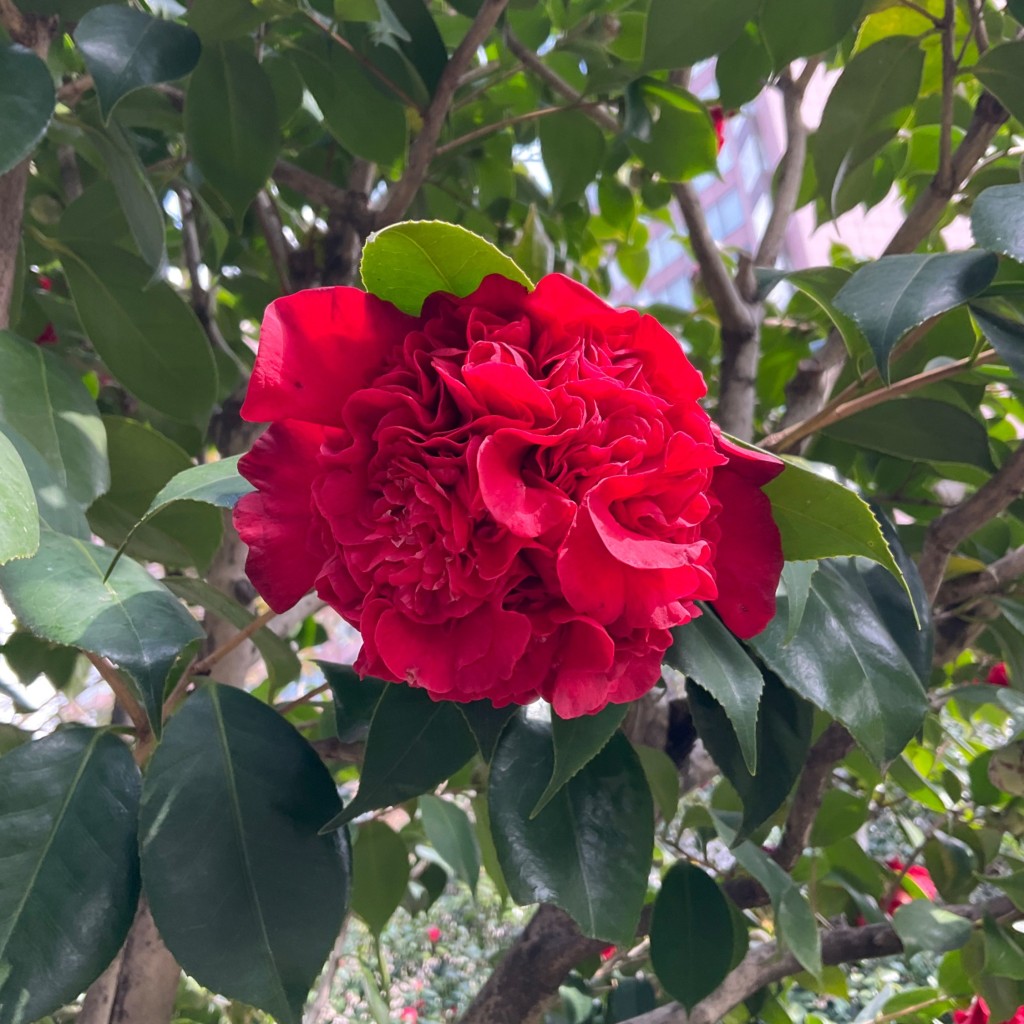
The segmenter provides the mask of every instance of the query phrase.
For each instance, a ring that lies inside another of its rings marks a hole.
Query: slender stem
[[[294,709],[307,703],[317,696],[330,690],[330,683],[326,682],[312,690],[291,701],[274,706],[274,710],[278,711],[282,715],[286,715]]]
[[[194,664],[189,674],[193,676],[208,674],[215,665],[271,621],[278,614],[271,609],[268,609],[230,637],[227,641],[204,658]]]
[[[595,103],[591,104],[576,103],[563,106],[551,106],[520,114],[489,125],[485,125],[453,140],[437,147],[435,155],[440,156],[477,140],[491,135],[510,127],[550,115],[576,109],[580,110],[595,109],[600,105]]]
[[[898,0],[899,5],[914,11],[926,19],[937,28],[941,27],[942,20],[934,15],[924,7],[911,0]]]
[[[114,666],[106,658],[89,651],[84,654],[113,692],[118,702],[128,716],[134,726],[136,737],[136,761],[142,763],[146,759],[152,739],[152,732],[147,713],[137,699],[131,687]]]
[[[942,80],[942,107],[939,143],[939,162],[936,178],[940,188],[951,192],[954,188],[952,161],[952,130],[954,118],[954,92],[957,67],[954,52],[955,28],[955,0],[945,0],[944,15],[941,26]]]

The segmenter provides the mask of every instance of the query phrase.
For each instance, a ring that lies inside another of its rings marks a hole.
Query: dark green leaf
[[[1019,261],[1024,261],[1024,184],[1011,184],[986,188],[975,200],[971,210],[971,226],[975,243],[981,248],[1012,257]]]
[[[769,673],[764,678],[764,690],[756,723],[757,759],[753,772],[749,769],[737,745],[735,735],[721,706],[704,688],[691,682],[687,687],[691,710],[698,733],[713,760],[733,786],[743,803],[743,819],[736,837],[742,840],[767,821],[786,800],[803,767],[810,743],[814,709],[809,704],[783,685]]]
[[[28,686],[41,675],[45,675],[54,687],[62,690],[74,683],[84,681],[86,670],[82,667],[87,664],[75,648],[51,643],[20,629],[12,633],[0,650],[12,671],[23,686]]]
[[[854,414],[826,428],[825,433],[839,440],[912,461],[951,462],[986,468],[992,468],[987,432],[981,420],[955,405],[931,398],[901,397]]]
[[[160,935],[183,968],[205,986],[263,1009],[285,1024],[298,1024],[308,992],[336,939],[344,917],[349,890],[350,854],[344,834],[318,835],[318,826],[340,806],[332,778],[313,750],[280,715],[244,691],[210,683],[190,698],[169,723],[147,771],[141,808],[140,845],[144,886]]]
[[[990,917],[986,917],[983,925],[984,947],[984,969],[986,974],[1017,980],[1024,980],[1024,952],[1008,930],[999,926]]]
[[[424,299],[434,292],[447,292],[461,297],[471,294],[486,276],[495,273],[532,289],[533,285],[515,263],[484,239],[461,227],[436,221],[415,221],[392,225],[370,236],[363,250],[360,268],[363,283],[368,291],[392,303],[405,312],[419,316]]]
[[[581,112],[567,111],[546,117],[541,121],[539,131],[542,157],[552,185],[552,205],[559,206],[577,201],[596,176],[604,154],[605,145],[603,133],[598,126]]]
[[[927,900],[917,899],[899,907],[892,916],[893,926],[902,941],[906,955],[911,956],[918,952],[927,951],[942,953],[961,948],[971,936],[973,926],[971,921],[936,906]]]
[[[397,39],[397,48],[411,63],[430,94],[434,93],[448,60],[447,49],[428,8],[419,0],[387,0],[387,6],[398,21],[404,36]]]
[[[810,590],[811,580],[817,568],[817,561],[806,561],[804,562],[786,562],[783,567],[782,580],[787,596],[787,625],[786,642],[796,634],[802,620]]]
[[[514,718],[502,736],[491,767],[489,794],[492,832],[501,869],[513,899],[522,905],[540,901],[558,905],[575,919],[586,935],[617,943],[632,942],[646,890],[653,840],[653,806],[643,770],[627,739],[616,734],[605,748],[565,785],[536,818],[529,816],[555,766],[550,725],[542,721]]]
[[[554,748],[554,767],[548,784],[531,813],[531,818],[535,818],[561,788],[604,747],[615,733],[625,717],[628,708],[626,704],[610,704],[597,713],[566,720],[552,713],[551,725]]]
[[[42,1017],[75,998],[104,970],[120,948],[134,917],[140,887],[136,839],[140,778],[127,745],[109,732],[68,726],[44,739],[20,746],[0,759],[0,860],[4,865],[0,885],[0,1023],[19,1024]]]
[[[43,529],[39,552],[30,559],[11,562],[0,568],[0,588],[21,624],[35,634],[53,642],[104,655],[136,682],[154,728],[159,731],[164,686],[178,653],[191,641],[202,636],[200,628],[172,594],[137,563],[123,558],[108,580],[103,579],[113,551]]]
[[[759,6],[759,0],[732,0],[725,6],[718,0],[650,0],[645,34],[643,66],[650,70],[686,67],[719,53],[739,35],[747,21],[754,17]]]
[[[249,35],[269,17],[267,4],[256,7],[248,0],[191,0],[186,21],[199,35],[205,45],[216,43]]]
[[[208,341],[197,317],[164,279],[150,283],[151,269],[131,254],[112,247],[82,246],[64,255],[62,261],[77,311],[92,344],[111,372],[141,400],[177,421],[205,423],[216,394],[216,369]]]
[[[419,800],[419,808],[428,840],[440,856],[453,870],[456,876],[468,885],[475,895],[480,869],[480,854],[472,826],[466,813],[452,801],[425,794]]]
[[[765,0],[760,13],[760,29],[766,45],[773,58],[774,68],[782,69],[796,58],[817,55],[836,45],[853,25],[863,6],[862,0]]]
[[[352,895],[351,909],[360,917],[375,936],[379,936],[404,896],[409,877],[409,860],[405,842],[383,821],[370,821],[360,826],[353,847]]]
[[[650,981],[642,977],[626,977],[619,979],[608,995],[608,1024],[619,1024],[654,1010],[657,1005],[657,997],[653,986]]]
[[[999,299],[980,299],[970,304],[970,312],[977,326],[1004,362],[1018,378],[1024,380],[1024,322],[1014,303]]]
[[[715,881],[701,869],[685,861],[678,861],[665,874],[654,905],[650,929],[651,963],[665,991],[689,1010],[716,988],[731,970],[734,924],[728,901]]]
[[[110,479],[107,462],[106,435],[95,403],[78,378],[58,359],[10,333],[0,330],[0,421],[33,449],[51,471],[53,480],[75,502],[85,507],[108,488]],[[25,461],[25,454],[17,438],[8,436]],[[49,502],[40,501],[40,510],[46,517],[46,508],[54,499],[51,492]],[[34,481],[33,468],[26,460],[26,467]]]
[[[663,819],[669,822],[675,816],[680,796],[680,781],[678,769],[673,761],[663,750],[653,747],[637,744],[634,748],[643,768],[656,805]]]
[[[917,674],[878,616],[863,584],[858,586],[835,565],[824,562],[811,582],[811,593],[799,631],[786,643],[786,616],[780,613],[762,634],[750,642],[785,684],[845,725],[868,754],[879,763],[895,758],[919,728],[928,704]]]
[[[74,38],[94,82],[104,120],[109,119],[111,111],[120,98],[136,89],[184,77],[196,67],[200,54],[199,37],[190,29],[171,21],[155,17],[131,7],[113,4],[94,8],[79,21],[74,33]]]
[[[485,700],[458,704],[458,709],[463,715],[476,740],[477,746],[484,761],[490,763],[501,734],[507,724],[519,709],[517,705],[510,705],[503,708],[495,708],[490,701]]]
[[[16,44],[0,45],[0,124],[4,125],[0,137],[0,175],[4,174],[29,156],[46,131],[55,107],[55,92],[52,78],[46,64],[30,50]]]
[[[966,843],[942,832],[938,832],[925,843],[922,853],[928,870],[943,899],[950,903],[966,902],[976,884],[974,873],[977,866],[974,853]]]
[[[723,710],[731,726],[748,770],[753,771],[757,761],[757,734],[758,710],[763,684],[762,673],[742,646],[714,613],[706,610],[700,617],[673,631],[673,643],[665,655],[665,661],[699,684]]]
[[[971,69],[982,85],[1000,101],[1017,121],[1024,121],[1024,85],[1020,73],[1020,69],[1024,60],[1024,41],[1016,40],[991,47],[976,61]]]
[[[39,514],[31,479],[16,449],[4,434],[0,434],[0,565],[14,559],[30,557],[39,549]]]
[[[476,753],[476,742],[456,704],[431,700],[424,690],[397,683],[387,685],[376,707],[370,727],[357,795],[324,829],[335,828],[367,811],[395,804],[430,791],[461,768]]]
[[[701,174],[715,172],[717,165],[717,142],[713,125],[705,106],[687,91],[660,83],[650,82],[644,86],[644,94],[656,104],[660,115],[652,126],[648,139],[632,138],[630,146],[649,171],[656,172],[667,181],[682,181],[691,179]]]
[[[890,255],[861,267],[836,295],[835,306],[856,321],[871,346],[882,380],[889,382],[889,357],[897,343],[909,330],[938,315],[965,303],[988,287],[996,272],[999,262],[992,253],[975,250],[966,252]]]
[[[361,678],[350,666],[317,661],[330,685],[335,705],[335,719],[338,738],[343,742],[361,742],[366,738],[374,712],[384,692],[391,684],[372,678]]]
[[[277,157],[279,132],[275,98],[270,79],[247,47],[240,44],[223,42],[207,45],[189,82],[185,104],[185,131],[190,153],[206,179],[225,201],[239,220],[256,194],[265,184]]]
[[[738,37],[718,55],[715,67],[720,103],[725,110],[734,110],[753,100],[761,91],[771,74],[772,68],[770,56],[755,25],[749,23]]]
[[[915,37],[896,35],[882,40],[856,54],[846,65],[838,81],[831,91],[818,128],[811,140],[811,148],[820,194],[830,208],[835,205],[836,197],[847,175],[858,166],[876,154],[897,132],[907,118],[917,98],[925,57]]]

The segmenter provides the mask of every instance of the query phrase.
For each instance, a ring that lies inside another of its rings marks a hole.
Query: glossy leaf
[[[529,816],[555,766],[550,724],[538,720],[515,719],[504,732],[491,766],[489,796],[492,833],[502,872],[514,901],[522,905],[538,901],[557,904],[575,919],[586,935],[617,943],[632,942],[645,894],[653,840],[653,806],[642,767],[627,740],[619,734],[564,786],[535,819]]]
[[[81,322],[99,356],[121,383],[144,402],[177,421],[205,423],[216,394],[216,370],[208,340],[194,313],[165,280],[158,280],[150,284],[151,270],[143,261],[116,248],[83,245],[62,257],[64,269]]]
[[[759,19],[761,32],[776,68],[783,68],[796,58],[818,55],[836,45],[853,25],[863,6],[861,0],[765,0]]]
[[[472,293],[487,275],[496,274],[518,282],[529,290],[534,286],[515,263],[484,239],[461,227],[436,221],[415,221],[392,225],[370,236],[363,250],[360,268],[363,284],[368,291],[392,303],[405,312],[418,316],[425,298],[436,291],[447,292],[461,297]]]
[[[980,299],[970,304],[971,315],[984,336],[996,351],[1004,362],[1018,378],[1024,380],[1024,320],[1014,303],[1001,299]]]
[[[0,45],[0,123],[5,127],[0,136],[0,175],[4,174],[30,155],[46,131],[55,108],[55,91],[51,75],[45,63],[30,50],[16,44]]]
[[[274,92],[269,78],[247,46],[230,42],[220,42],[205,46],[200,60],[189,81],[185,104],[185,133],[190,153],[203,175],[239,220],[260,188],[264,186],[274,165],[279,145],[279,131]]]
[[[532,819],[544,808],[561,788],[605,746],[618,729],[628,710],[628,704],[611,704],[595,714],[565,720],[552,713],[551,722],[554,751],[554,767],[548,784],[531,813]]]
[[[435,92],[440,78],[448,61],[447,49],[430,12],[419,0],[387,0],[392,15],[396,17],[401,31],[396,36],[397,49],[408,59],[431,96]]]
[[[827,561],[820,566],[811,583],[811,592],[800,628],[786,643],[786,616],[780,613],[762,634],[750,641],[761,656],[785,684],[846,726],[866,752],[879,763],[895,758],[919,728],[928,704],[916,672],[878,616],[862,582],[859,586]]]
[[[136,841],[140,777],[127,745],[107,731],[68,726],[41,740],[23,744],[0,759],[0,860],[4,865],[0,885],[0,1023],[21,1024],[38,1019],[77,997],[106,968],[122,944],[134,917],[139,890],[139,871]]]
[[[786,642],[794,636],[801,623],[810,591],[810,583],[817,566],[817,561],[791,562],[784,563],[782,575],[782,582],[786,590],[787,600],[787,625]]]
[[[343,742],[361,742],[366,738],[375,709],[383,693],[391,684],[372,678],[361,678],[350,666],[318,661],[318,665],[329,683],[334,701],[334,714],[338,738]]]
[[[0,565],[15,559],[30,557],[38,550],[40,533],[38,509],[31,480],[18,452],[6,436],[0,433]]]
[[[902,941],[905,954],[911,956],[918,952],[927,951],[942,953],[961,948],[971,936],[973,929],[971,921],[934,905],[928,900],[916,899],[897,908],[892,919],[894,928]]]
[[[652,0],[649,7],[645,32],[643,66],[649,70],[688,67],[721,51],[739,35],[747,21],[754,17],[759,7],[759,0],[733,0],[725,7],[717,0]]]
[[[409,857],[404,841],[384,821],[369,821],[359,827],[353,849],[352,894],[351,909],[360,917],[375,936],[379,936],[404,897],[409,877]]]
[[[987,188],[975,199],[971,211],[971,228],[976,245],[987,250],[1009,256],[1018,261],[1024,261],[1024,184],[1011,184]]]
[[[680,795],[680,783],[679,772],[674,762],[663,750],[653,747],[640,744],[635,744],[634,748],[643,768],[657,808],[664,820],[671,821],[677,811]]]
[[[654,904],[650,929],[651,963],[665,991],[689,1010],[717,988],[731,969],[734,924],[728,901],[715,881],[703,869],[684,861],[677,861],[665,874]]]
[[[994,277],[999,262],[993,254],[977,250],[953,253],[907,254],[887,256],[861,267],[836,295],[834,305],[857,322],[872,349],[881,378],[888,383],[890,356],[897,343],[913,328],[938,315],[963,304],[984,290]]]
[[[458,878],[467,884],[475,895],[480,869],[480,855],[473,829],[466,812],[452,801],[425,794],[419,800],[419,808],[427,838],[440,856],[453,870]]]
[[[476,742],[457,706],[450,702],[433,701],[424,690],[401,684],[387,684],[376,707],[366,741],[366,752],[361,771],[359,788],[356,796],[337,817],[324,826],[325,830],[336,827],[368,811],[402,802],[432,790],[462,767],[476,753]]]
[[[166,588],[135,562],[123,558],[104,583],[104,577],[113,551],[43,529],[38,553],[30,559],[11,562],[0,568],[0,590],[21,624],[33,633],[48,640],[105,656],[135,681],[155,731],[159,731],[164,684],[180,650],[203,634],[195,621]]]
[[[686,181],[705,173],[714,173],[717,166],[717,142],[712,122],[704,104],[685,90],[662,84],[652,82],[645,85],[643,92],[658,108],[658,120],[652,125],[648,138],[633,137],[630,142],[631,147],[649,171],[656,172],[667,181]]]
[[[189,28],[126,6],[112,4],[93,8],[79,21],[74,33],[74,38],[94,82],[104,120],[109,119],[112,109],[123,96],[139,88],[182,78],[196,67],[200,54],[199,37]]]
[[[552,203],[555,207],[578,201],[586,188],[597,175],[605,148],[604,137],[600,128],[584,114],[573,110],[548,116],[541,120],[539,130],[542,157],[552,185]]]
[[[205,986],[263,1009],[285,1024],[298,1024],[309,991],[341,928],[349,893],[350,854],[345,834],[318,835],[318,826],[340,806],[333,780],[313,750],[280,715],[250,695],[235,688],[209,684],[190,698],[169,723],[147,771],[141,808],[140,841],[143,880],[152,913],[164,942],[185,970]]]
[[[1020,69],[1024,60],[1024,40],[1015,40],[991,47],[974,63],[971,69],[982,85],[1000,101],[1017,121],[1024,121],[1024,83],[1021,79]]]

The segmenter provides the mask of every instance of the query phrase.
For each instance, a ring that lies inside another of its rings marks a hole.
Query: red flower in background
[[[525,703],[543,695],[563,718],[638,698],[656,683],[671,629],[700,614],[696,601],[711,601],[728,626],[743,638],[757,634],[772,618],[782,562],[781,541],[762,487],[783,468],[771,455],[738,447],[723,437],[699,404],[706,386],[674,338],[649,316],[611,308],[581,284],[551,274],[533,290],[494,275],[467,297],[431,294],[417,318],[355,288],[314,289],[277,300],[267,310],[243,417],[273,423],[239,465],[256,489],[235,508],[235,524],[249,548],[247,573],[273,609],[285,611],[312,587],[362,633],[359,672],[424,688],[436,699]]]
[[[927,868],[922,865],[912,865],[906,872],[906,877],[910,878],[927,899],[934,900],[938,894],[936,887]],[[909,903],[915,898],[912,894],[901,887],[892,896],[885,908],[885,912],[891,916],[901,905]],[[896,858],[887,861],[887,866],[897,874],[902,874],[905,869],[904,863]]]
[[[52,344],[57,343],[59,339],[52,322],[48,322],[40,333],[34,340],[36,344]],[[38,285],[41,290],[49,293],[52,289],[52,281],[48,276],[40,275],[37,280]]]
[[[953,1013],[954,1024],[988,1024],[990,1017],[990,1010],[985,1000],[980,996],[976,996],[967,1010],[958,1010]],[[1024,1006],[1020,1006],[1009,1020],[1001,1022],[999,1024],[1024,1024]]]
[[[442,933],[439,927],[435,926],[430,926],[427,930],[427,937],[431,943],[436,943],[441,939]]]
[[[720,153],[725,144],[726,138],[725,126],[727,121],[735,116],[736,111],[724,111],[720,105],[713,105],[707,109],[715,131],[717,143],[717,151]]]
[[[1007,668],[1005,662],[999,662],[992,667],[987,675],[986,682],[992,685],[1008,687],[1010,685]]]

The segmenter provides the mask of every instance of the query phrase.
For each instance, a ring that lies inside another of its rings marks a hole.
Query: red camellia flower
[[[440,939],[442,934],[440,928],[436,926],[430,926],[427,930],[427,937],[431,943],[437,943]]]
[[[986,682],[992,685],[1008,687],[1009,683],[1008,671],[1005,662],[999,662],[992,667],[987,675]]]
[[[936,887],[927,868],[922,865],[912,865],[906,872],[906,877],[910,878],[927,899],[934,900],[938,894]],[[892,896],[885,909],[886,913],[891,915],[902,905],[909,903],[915,898],[912,894],[901,887]],[[896,857],[887,861],[887,865],[890,869],[898,874],[904,873],[905,864]]]
[[[698,601],[709,601],[736,635],[751,637],[771,620],[783,560],[779,535],[762,487],[783,469],[772,455],[736,446],[721,435],[699,404],[706,386],[673,337],[648,315],[613,309],[579,283],[551,274],[532,291],[500,276],[490,276],[468,297],[429,295],[418,318],[355,288],[322,288],[280,298],[266,310],[258,354],[242,415],[273,424],[240,462],[241,473],[258,488],[236,505],[235,524],[249,548],[247,573],[274,611],[290,608],[311,587],[362,633],[363,646],[355,667],[362,673],[425,688],[434,699],[524,704],[542,696],[565,718],[638,698],[657,681],[671,629],[699,615]]]

